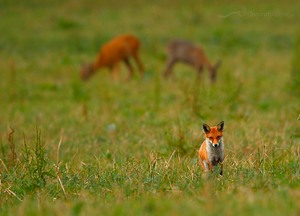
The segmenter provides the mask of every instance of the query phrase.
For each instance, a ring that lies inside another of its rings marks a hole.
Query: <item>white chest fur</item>
[[[206,142],[206,148],[208,155],[208,159],[213,166],[216,166],[218,163],[223,161],[224,159],[224,147],[223,138],[220,139],[218,147],[213,147],[212,143],[207,137]]]

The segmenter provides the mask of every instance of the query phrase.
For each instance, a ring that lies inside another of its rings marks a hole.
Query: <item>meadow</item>
[[[269,215],[300,215],[300,58],[299,1],[221,1],[144,1],[140,0],[120,1],[73,0],[18,1],[1,0],[0,15],[0,160],[0,215]],[[95,57],[101,45],[115,36],[124,33],[133,33],[142,40],[141,57],[145,67],[145,75],[126,82],[127,71],[123,65],[120,80],[113,80],[108,70],[103,69],[85,83],[78,78],[82,62],[91,62]],[[169,80],[163,79],[162,74],[166,61],[166,43],[175,38],[184,38],[202,46],[211,61],[222,60],[216,83],[211,85],[207,70],[202,75],[201,80],[196,79],[196,73],[191,67],[181,64],[175,65],[174,76]],[[226,154],[223,177],[214,174],[204,175],[199,165],[197,151],[204,138],[202,123],[214,125],[225,120],[224,140]]]

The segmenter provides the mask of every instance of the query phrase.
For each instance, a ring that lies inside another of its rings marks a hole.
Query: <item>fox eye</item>
[[[213,138],[214,137],[210,137],[208,138],[212,140]]]
[[[217,139],[220,139],[221,137],[222,136],[217,136]]]

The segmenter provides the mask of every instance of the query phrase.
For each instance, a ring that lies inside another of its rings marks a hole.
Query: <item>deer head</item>
[[[214,82],[215,82],[217,76],[217,72],[219,68],[220,67],[222,62],[220,60],[214,65],[213,65],[210,71],[211,73],[211,81]]]
[[[80,71],[80,78],[83,80],[88,80],[90,76],[94,73],[93,65],[91,64],[83,64]]]

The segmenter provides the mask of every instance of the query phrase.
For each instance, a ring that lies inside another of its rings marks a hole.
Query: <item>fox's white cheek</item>
[[[213,145],[213,142],[209,139],[207,139],[209,143],[209,144]]]

